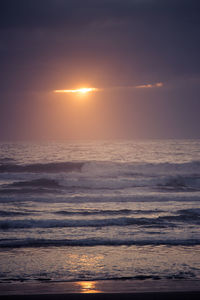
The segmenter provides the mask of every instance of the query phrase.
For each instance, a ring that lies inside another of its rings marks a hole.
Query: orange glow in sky
[[[85,94],[89,92],[95,91],[99,90],[96,88],[82,88],[78,89],[64,90],[54,90],[54,93],[80,93]]]
[[[55,90],[52,92],[57,93],[70,93],[87,94],[89,92],[99,91],[113,89],[125,89],[129,88],[136,89],[141,89],[146,88],[144,89],[154,88],[158,88],[163,87],[163,83],[161,82],[157,82],[159,83],[142,84],[141,85],[125,86],[117,86],[109,88],[108,87],[103,89],[95,88],[89,88],[85,87],[77,89],[69,89]]]

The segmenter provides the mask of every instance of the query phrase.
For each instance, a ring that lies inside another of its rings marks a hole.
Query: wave
[[[139,210],[130,210],[126,209],[116,210],[92,210],[88,211],[84,210],[68,211],[62,210],[54,212],[54,214],[65,215],[87,215],[110,215],[108,216],[117,215],[126,215],[127,216],[113,218],[93,219],[45,219],[47,220],[39,219],[26,219],[14,220],[10,219],[4,220],[0,220],[0,229],[5,230],[9,229],[24,228],[54,228],[77,227],[94,227],[125,226],[136,225],[134,226],[156,227],[160,228],[171,227],[176,227],[178,222],[189,223],[193,224],[200,225],[200,209],[187,209],[179,210],[173,214],[154,217],[126,217],[131,214],[145,213],[147,214],[151,213],[159,212],[161,211],[153,211],[149,210],[145,211]],[[9,216],[13,216],[19,212],[5,212],[2,214]]]
[[[187,176],[183,176],[180,175],[176,176],[168,176],[159,180],[161,182],[158,182],[157,187],[162,189],[165,190],[188,191],[192,191],[199,190],[200,188],[200,177],[199,175]]]
[[[160,239],[156,240],[133,240],[111,239],[85,238],[87,239],[80,239],[76,240],[72,239],[57,240],[49,239],[23,239],[25,240],[18,239],[6,240],[0,241],[0,247],[4,248],[8,248],[13,247],[11,248],[30,247],[49,247],[54,246],[58,247],[65,246],[78,246],[82,247],[87,246],[85,247],[100,246],[152,246],[159,246],[163,245],[170,246],[196,246],[200,245],[200,239],[186,239],[188,240],[180,239],[174,239],[164,240]]]
[[[38,163],[25,165],[13,164],[1,164],[0,167],[0,173],[11,172],[16,173],[20,172],[42,173],[42,172],[49,173],[66,172],[81,171],[82,167],[83,167],[84,163],[78,162],[53,162],[51,163]]]
[[[24,216],[32,214],[30,213],[32,212],[28,213],[30,212],[23,212],[9,211],[2,211],[1,209],[0,213],[0,217],[7,217]]]
[[[186,174],[184,175],[192,174],[196,175],[200,174],[200,161],[194,161],[182,163],[171,163],[167,162],[163,163],[121,163],[105,161],[98,162],[96,161],[89,162],[85,162],[82,168],[82,172],[84,172],[88,174],[105,176],[110,175],[110,176],[115,175],[124,175],[132,177],[147,175],[167,175],[171,175]]]
[[[118,226],[141,225],[158,226],[158,227],[166,225],[168,225],[161,221],[163,220],[159,220],[148,218],[133,218],[119,217],[121,218],[106,219],[76,220],[60,220],[56,219],[44,220],[36,220],[32,219],[20,220],[6,220],[0,221],[0,229],[7,230],[7,229],[26,228],[52,228],[75,227],[97,227]]]
[[[85,210],[67,211],[63,210],[59,211],[56,211],[55,214],[64,215],[83,215],[87,216],[92,215],[125,215],[138,214],[142,213],[141,214],[159,213],[164,211],[160,210],[134,210],[126,209],[123,209],[119,210],[91,210],[89,211]]]
[[[35,188],[27,187],[29,188],[18,189],[20,188],[13,189],[15,188],[5,188],[0,190],[0,194],[14,194],[12,195],[21,194],[34,194],[32,195],[37,194],[48,193],[49,191],[49,189],[45,188]],[[54,193],[56,193],[60,192],[56,189],[51,188],[51,191],[50,189],[51,194]]]
[[[127,190],[129,189],[133,190],[144,188],[152,189],[160,192],[196,192],[200,191],[200,176],[183,176],[179,175],[171,176],[161,176],[159,175],[148,178],[136,178],[112,177],[114,178],[90,177],[85,176],[82,174],[81,176],[71,175],[66,177],[62,176],[53,176],[56,178],[48,178],[43,177],[35,179],[35,175],[31,175],[29,180],[23,180],[26,175],[27,179],[27,174],[24,175],[23,173],[23,178],[19,178],[16,182],[17,176],[13,177],[12,179],[14,182],[7,184],[1,184],[0,193],[5,194],[16,193],[32,193],[47,192],[50,190],[58,193],[62,192],[66,194],[82,192],[85,193],[91,191],[97,191],[98,194],[100,190],[105,191]]]
[[[0,158],[0,164],[13,163],[15,162],[15,159],[8,157],[3,157],[5,158]]]
[[[19,181],[8,184],[2,185],[1,190],[0,188],[0,193],[4,194],[8,194],[12,193],[16,194],[17,193],[38,193],[47,192],[50,190],[52,193],[54,188],[54,192],[58,192],[61,187],[58,181],[54,179],[43,178],[39,178],[39,179],[30,180],[26,181]]]
[[[0,173],[11,172],[31,172],[35,173],[44,172],[49,173],[56,172],[72,172],[74,171],[81,172],[92,175],[116,175],[123,174],[128,176],[135,177],[142,175],[155,174],[182,174],[182,173],[186,175],[191,174],[200,174],[200,161],[194,161],[182,163],[123,163],[114,162],[106,161],[96,161],[74,162],[60,162],[40,163],[26,164],[26,165],[10,163],[7,157],[4,162],[0,161]]]
[[[123,217],[125,218],[102,219],[92,220],[59,220],[55,219],[47,220],[35,220],[31,219],[23,220],[10,220],[0,221],[0,229],[23,228],[52,228],[75,227],[98,227],[117,226],[140,225],[151,225],[149,226],[158,225],[156,226],[161,225],[161,220],[152,219],[144,218],[127,218]]]
[[[54,228],[77,227],[96,227],[119,226],[128,226],[133,225],[137,226],[154,227],[162,228],[169,227],[175,227],[177,222],[188,222],[196,224],[200,224],[200,216],[198,215],[194,216],[194,215],[191,216],[186,213],[179,214],[181,215],[176,215],[160,216],[156,218],[147,218],[141,217],[143,218],[123,217],[116,218],[94,219],[75,219],[77,220],[69,219],[65,219],[61,220],[59,219],[37,220],[33,219],[13,220],[0,220],[0,229],[5,230],[9,229],[24,228]]]
[[[171,193],[154,193],[153,195],[149,194],[125,195],[122,194],[118,195],[103,195],[88,194],[78,195],[73,193],[66,195],[56,195],[56,197],[50,195],[45,194],[41,194],[39,190],[39,195],[32,194],[26,195],[11,195],[4,195],[4,197],[0,197],[0,203],[19,203],[23,202],[28,203],[26,202],[45,203],[71,203],[75,204],[84,203],[140,203],[158,203],[158,207],[160,203],[171,202],[182,202],[199,203],[200,199],[200,195],[194,195],[194,193],[177,194]],[[40,189],[35,189],[36,191]]]
[[[121,280],[119,281],[132,280],[136,281],[153,280],[158,280],[165,279],[163,280],[186,279],[193,279],[197,276],[194,272],[188,271],[179,271],[179,272],[171,274],[165,275],[152,275],[154,274],[147,275],[146,273],[133,276],[114,276],[110,275],[102,276],[96,276],[93,274],[91,278],[87,276],[87,281],[91,281],[89,280],[96,281],[100,281],[104,280],[109,281],[113,280],[116,281]],[[22,282],[26,282],[31,280],[42,282],[51,282],[51,281],[55,282],[55,279],[50,276],[47,277],[45,273],[44,273],[38,277],[37,276],[25,277],[21,276],[13,277],[1,277],[0,275],[0,283]],[[69,278],[69,276],[66,280],[66,278],[61,278],[60,280],[56,280],[56,282],[67,282],[82,281],[83,277],[77,277]]]
[[[155,280],[159,280],[163,278],[170,279],[178,279],[187,278],[187,277],[182,275],[176,274],[175,275],[162,277],[161,276],[153,275],[140,275],[132,276],[112,277],[95,277],[93,276],[90,280],[94,281],[107,280],[105,281],[116,280],[114,281],[119,280],[144,280],[148,279]],[[16,277],[18,278],[12,277],[4,278],[0,277],[0,283],[15,282],[25,282],[31,280],[35,280],[41,282],[48,282],[53,280],[49,277],[40,277],[28,278],[24,277],[20,276],[22,277]],[[75,278],[73,279],[66,279],[59,281],[62,282],[69,282],[80,281],[80,278]],[[59,282],[57,279],[56,282]],[[195,275],[192,276],[195,277]],[[89,280],[88,278],[87,281]]]
[[[44,178],[39,178],[41,179],[37,179],[28,181],[22,181],[11,183],[13,184],[5,185],[8,187],[40,187],[51,188],[60,187],[59,183],[56,180]]]
[[[183,214],[171,216],[164,216],[157,218],[160,219],[164,221],[165,220],[169,222],[185,222],[194,224],[199,225],[200,225],[200,215],[188,214],[183,213]]]
[[[3,180],[9,180],[8,176],[12,176],[13,183],[1,185],[0,193],[5,195],[8,194],[17,194],[21,193],[28,194],[36,194],[49,192],[54,193],[61,193],[68,194],[81,192],[85,193],[91,191],[97,191],[98,194],[100,190],[109,191],[126,189],[137,190],[140,188],[148,188],[162,192],[196,192],[200,191],[200,161],[194,161],[180,164],[164,163],[126,163],[86,161],[87,162],[57,162],[38,164],[40,163],[23,165],[12,163],[0,164],[0,173]],[[53,173],[54,178],[48,178],[48,174],[44,175],[43,173]],[[67,172],[67,176],[64,176],[63,172]],[[39,173],[41,178],[37,178]],[[61,172],[63,174],[57,174]]]
[[[183,272],[181,271],[176,274],[171,274],[164,276],[153,275],[149,275],[143,274],[145,275],[127,276],[117,276],[119,277],[111,276],[107,276],[103,277],[95,276],[89,277],[88,276],[87,281],[93,280],[91,281],[99,281],[104,280],[109,281],[113,280],[116,281],[121,280],[119,281],[132,280],[136,281],[151,280],[158,280],[165,279],[163,280],[186,279],[194,279],[196,276],[194,272]],[[35,280],[41,282],[51,282],[51,281],[55,282],[55,280],[50,277],[39,277],[29,278],[21,276],[16,277],[12,277],[4,278],[0,277],[0,283],[23,282]],[[56,282],[67,282],[82,281],[83,277],[76,277],[69,279],[70,278],[65,278],[60,280],[56,280]]]
[[[192,208],[188,209],[184,209],[176,211],[178,212],[178,213],[186,215],[186,216],[190,216],[194,218],[196,217],[200,217],[200,208]]]

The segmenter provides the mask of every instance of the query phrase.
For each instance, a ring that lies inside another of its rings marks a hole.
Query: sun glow
[[[78,89],[64,90],[54,90],[54,93],[78,93],[85,94],[89,92],[97,91],[99,89],[95,88],[82,88]]]

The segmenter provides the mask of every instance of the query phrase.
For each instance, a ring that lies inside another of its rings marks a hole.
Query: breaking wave
[[[119,226],[126,226],[135,225],[137,226],[156,227],[162,228],[167,227],[175,227],[177,222],[189,222],[195,224],[200,224],[200,214],[188,213],[188,211],[182,211],[182,213],[178,215],[161,216],[153,218],[144,217],[140,218],[126,217],[111,218],[99,219],[75,219],[77,220],[69,219],[65,219],[61,220],[59,219],[37,220],[33,219],[13,220],[0,220],[0,229],[5,230],[9,229],[24,228],[54,228],[77,227],[96,227]]]
[[[1,184],[0,193],[4,194],[35,193],[43,193],[48,192],[50,188],[52,193],[68,192],[70,193],[79,191],[82,192],[93,190],[101,190],[112,191],[126,189],[149,188],[165,192],[195,192],[200,190],[200,161],[194,161],[186,163],[119,163],[106,161],[104,162],[91,161],[89,162],[63,162],[39,163],[23,165],[12,163],[0,163],[0,174],[2,179],[11,179],[15,182]],[[42,177],[38,179],[38,173]]]
[[[121,163],[105,161],[68,162],[35,163],[26,165],[10,163],[10,159],[6,158],[4,162],[1,159],[0,164],[0,173],[7,172],[31,172],[35,173],[44,172],[49,173],[66,172],[70,172],[74,171],[87,173],[92,175],[94,174],[98,175],[121,174],[132,176],[137,176],[143,174],[154,174],[152,173],[167,174],[165,173],[172,174],[200,174],[200,161],[194,161],[183,163],[125,163]]]

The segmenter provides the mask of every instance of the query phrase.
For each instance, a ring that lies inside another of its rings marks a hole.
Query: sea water
[[[200,279],[200,140],[125,140],[121,141],[86,141],[35,143],[0,143],[0,282],[47,280],[52,281],[92,280],[105,279]]]

